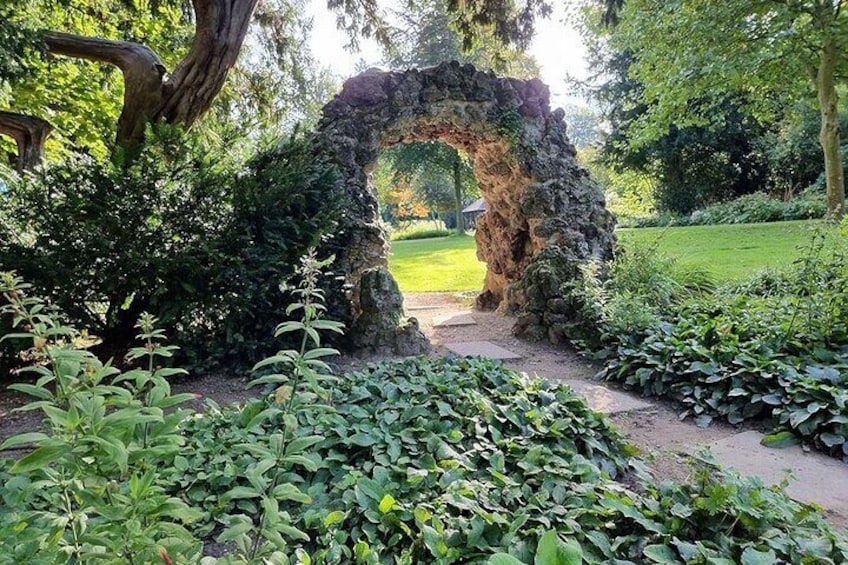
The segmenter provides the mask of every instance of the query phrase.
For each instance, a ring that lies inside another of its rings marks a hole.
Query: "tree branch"
[[[43,152],[43,145],[53,128],[48,122],[40,118],[11,112],[0,111],[0,133],[12,137],[16,142],[18,151],[17,168],[19,172],[33,168],[40,163]]]
[[[110,40],[55,32],[45,34],[45,42],[50,53],[112,64],[122,70],[124,81],[124,103],[118,122],[116,141],[121,146],[130,146],[144,138],[144,129],[147,123],[156,117],[157,110],[161,107],[163,80],[166,70],[156,53],[146,46],[134,42]]]

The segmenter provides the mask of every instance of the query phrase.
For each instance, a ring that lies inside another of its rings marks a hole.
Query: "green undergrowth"
[[[604,281],[589,269],[576,291],[585,306],[582,320],[573,333],[594,358],[604,360],[603,378],[618,381],[644,395],[668,397],[682,405],[681,417],[694,417],[698,425],[708,425],[716,416],[734,424],[753,419],[762,420],[774,431],[765,442],[779,447],[803,441],[818,449],[848,460],[848,392],[848,275],[843,236],[834,230],[816,232],[792,265],[783,271],[764,271],[744,282],[716,286],[705,272],[686,267],[656,253],[656,249],[635,247],[623,251]]]
[[[289,320],[278,325],[274,335],[297,336],[298,349],[284,349],[256,364],[252,385],[267,387],[261,398],[231,407],[210,406],[196,414],[178,407],[193,395],[172,394],[169,382],[185,372],[162,367],[174,351],[149,315],[138,324],[142,345],[130,351],[130,369],[124,373],[79,347],[82,334],[64,324],[14,276],[4,275],[0,291],[10,303],[2,308],[31,347],[25,352],[35,381],[12,386],[35,399],[25,409],[44,413],[44,429],[9,438],[0,449],[24,449],[24,455],[0,462],[0,564],[118,563],[201,563],[205,565],[412,564],[551,565],[673,563],[724,565],[774,563],[844,563],[848,558],[848,541],[826,524],[816,509],[790,500],[781,490],[719,470],[700,460],[686,485],[654,480],[605,417],[594,412],[567,386],[525,376],[488,359],[414,358],[371,365],[361,371],[336,376],[324,359],[337,353],[322,345],[322,334],[342,329],[338,323],[324,319],[323,293],[316,283],[327,263],[309,255],[302,262]]]
[[[847,550],[816,513],[753,481],[721,473],[705,463],[686,486],[655,482],[631,467],[630,452],[604,417],[590,411],[571,389],[542,380],[529,380],[494,361],[420,358],[374,365],[361,372],[347,374],[333,393],[330,410],[316,408],[299,414],[298,435],[324,437],[309,456],[316,470],[299,474],[294,481],[311,502],[287,507],[294,525],[310,538],[293,544],[320,563],[485,563],[493,553],[507,552],[523,563],[533,563],[539,538],[551,529],[580,546],[584,563],[759,563],[779,556],[793,563],[839,561]],[[230,513],[256,513],[253,498],[229,499],[226,493],[250,486],[250,474],[270,433],[282,424],[273,420],[251,425],[269,404],[257,400],[243,407],[213,408],[186,425],[187,443],[170,478],[173,493],[204,509],[204,518],[198,524],[198,535],[210,535]],[[256,446],[233,452],[227,445]]]

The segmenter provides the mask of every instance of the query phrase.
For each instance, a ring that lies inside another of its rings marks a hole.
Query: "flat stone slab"
[[[601,385],[578,380],[562,380],[559,381],[569,386],[578,394],[585,397],[590,408],[595,411],[606,414],[622,413],[647,409],[653,407],[650,403],[643,401],[632,395],[614,390]]]
[[[478,356],[493,359],[507,360],[520,359],[521,355],[517,354],[488,341],[475,341],[473,342],[465,342],[447,343],[443,346],[450,351],[460,356],[467,357],[471,357]]]
[[[444,308],[444,305],[426,305],[424,306],[415,306],[405,307],[405,310],[410,311],[417,311],[434,310]]]
[[[785,492],[800,502],[814,503],[828,510],[834,511],[844,516],[848,516],[848,465],[820,453],[807,453],[799,445],[781,449],[770,448],[759,444],[764,435],[755,431],[748,431],[708,444],[716,461],[724,466],[730,467],[745,475],[757,476],[767,485],[775,485],[785,478],[787,469],[796,477],[791,479]]]
[[[450,327],[476,325],[477,324],[472,315],[466,312],[454,312],[449,314],[434,317],[433,322],[433,327]]]

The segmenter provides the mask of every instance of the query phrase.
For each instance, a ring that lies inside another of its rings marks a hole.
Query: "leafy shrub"
[[[608,473],[621,474],[627,459],[617,435],[568,388],[540,380],[530,381],[490,360],[420,358],[374,365],[366,370],[346,375],[332,392],[332,408],[300,411],[295,437],[323,437],[307,457],[317,469],[312,473],[298,473],[298,487],[311,498],[307,505],[282,505],[298,529],[311,537],[291,544],[321,563],[398,561],[411,563],[454,562],[483,563],[492,553],[507,552],[519,560],[504,563],[531,563],[547,530],[559,531],[580,548],[585,563],[600,563],[615,559],[641,561],[664,555],[669,559],[752,558],[817,559],[829,555],[838,562],[847,547],[817,518],[801,506],[749,479],[743,480],[708,467],[698,472],[689,485],[656,484],[646,476],[632,475],[627,482],[639,485],[632,490],[611,479]],[[198,532],[213,532],[228,513],[256,512],[253,499],[234,499],[226,494],[244,487],[271,435],[284,424],[278,419],[262,421],[268,402],[258,401],[239,408],[216,408],[191,422],[186,431],[188,440],[173,476],[172,492],[202,505],[206,513]],[[830,541],[819,546],[806,540],[822,537]],[[751,543],[770,531],[766,544]],[[255,446],[232,450],[227,445]]]
[[[433,229],[423,230],[419,229],[417,230],[408,230],[394,234],[393,234],[391,239],[394,241],[427,239],[432,238],[447,237],[454,233],[446,229]]]
[[[637,253],[635,262],[627,254],[612,267],[608,281],[586,276],[578,294],[585,303],[583,331],[596,339],[584,341],[606,365],[601,375],[647,394],[668,397],[682,404],[682,417],[694,416],[698,425],[706,425],[717,415],[734,424],[753,418],[767,418],[777,430],[792,432],[769,439],[784,442],[796,434],[824,451],[848,459],[848,411],[845,397],[848,337],[848,264],[838,245],[839,238],[819,233],[790,271],[763,273],[742,284],[711,290],[708,285],[679,285],[672,262]],[[676,288],[690,289],[694,292],[671,292]]]
[[[743,196],[733,200],[712,204],[694,212],[687,216],[679,216],[669,213],[630,217],[619,223],[621,227],[659,227],[677,225],[699,225],[756,223],[823,218],[827,213],[823,187],[814,186],[785,202],[759,192]]]
[[[154,329],[155,319],[145,315],[138,324],[144,346],[130,350],[129,359],[145,366],[122,374],[77,345],[81,334],[52,317],[41,300],[23,295],[29,287],[10,275],[3,275],[0,292],[9,300],[0,313],[14,316],[21,337],[30,343],[28,373],[38,378],[34,384],[14,384],[9,387],[37,398],[25,408],[43,410],[45,432],[28,432],[8,439],[0,449],[34,445],[35,449],[2,470],[0,543],[2,563],[90,562],[98,558],[111,563],[158,562],[163,554],[179,561],[198,557],[202,544],[183,527],[200,514],[180,500],[165,493],[158,479],[157,468],[172,461],[183,441],[178,427],[189,411],[172,409],[194,396],[171,394],[168,378],[185,372],[178,369],[154,368],[162,358],[170,357],[174,348],[162,345],[162,331]]]
[[[278,320],[275,313],[284,311],[291,298],[282,284],[294,274],[301,257],[332,233],[344,205],[335,187],[338,177],[335,167],[314,158],[310,139],[291,138],[279,142],[273,147],[256,155],[234,182],[230,215],[226,225],[214,242],[215,262],[205,266],[206,282],[193,288],[192,308],[174,317],[177,342],[183,349],[192,367],[204,370],[217,365],[249,366],[276,349],[271,337]]]
[[[725,203],[714,204],[692,214],[689,218],[690,225],[714,224],[756,223],[776,221],[821,218],[826,214],[826,204],[823,191],[820,192],[807,192],[785,203],[762,193],[747,195]]]
[[[645,247],[634,246],[629,248],[620,247],[616,258],[609,267],[605,277],[601,278],[598,264],[590,264],[583,268],[582,276],[569,284],[569,293],[581,304],[579,329],[572,337],[580,337],[580,344],[585,347],[597,347],[607,342],[625,338],[630,343],[642,339],[646,331],[661,322],[666,314],[684,300],[715,287],[714,281],[708,272],[694,267],[681,267],[674,260],[658,254],[656,244]]]
[[[0,201],[0,269],[15,270],[38,288],[65,312],[71,321],[90,330],[108,344],[127,345],[133,339],[135,323],[142,311],[185,308],[188,290],[204,283],[210,271],[205,266],[218,263],[210,243],[226,224],[231,165],[174,131],[162,130],[130,166],[103,164],[81,154],[11,185],[8,193]]]
[[[313,159],[308,139],[291,139],[254,157],[244,169],[220,147],[212,147],[176,130],[152,131],[140,155],[129,165],[99,163],[82,155],[13,184],[6,195],[0,195],[0,269],[15,269],[64,311],[71,323],[86,328],[103,341],[99,349],[109,355],[126,349],[133,339],[135,322],[142,311],[152,312],[176,339],[193,366],[206,368],[221,363],[252,363],[270,350],[269,339],[275,323],[271,314],[281,310],[287,299],[279,289],[280,282],[293,273],[298,258],[332,228],[340,208],[330,187],[335,178],[333,169]]]

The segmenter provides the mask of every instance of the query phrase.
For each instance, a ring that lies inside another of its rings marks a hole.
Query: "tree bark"
[[[210,108],[213,101],[222,88],[228,73],[236,61],[248,29],[249,24],[258,0],[192,0],[196,19],[196,32],[190,52],[174,70],[167,82],[165,101],[155,117],[163,119],[168,123],[179,124],[189,127]]]
[[[124,102],[116,134],[116,145],[131,150],[143,141],[146,124],[157,121],[189,127],[208,110],[222,87],[229,71],[236,61],[245,37],[257,0],[193,0],[196,24],[195,36],[189,53],[169,76],[156,53],[146,46],[133,42],[109,40],[54,32],[44,36],[47,47],[51,53],[112,64],[122,71],[124,78]]]
[[[455,200],[456,220],[456,234],[461,235],[465,234],[462,200],[462,190],[461,167],[460,158],[458,152],[454,150],[455,155],[453,163],[453,176]]]
[[[43,153],[43,147],[46,140],[53,128],[48,122],[40,118],[10,112],[0,111],[0,134],[8,135],[15,140],[18,152],[17,159],[17,169],[19,173],[37,166],[41,161]]]
[[[829,218],[838,219],[844,215],[845,194],[844,177],[844,169],[840,152],[840,139],[838,105],[838,94],[836,89],[834,76],[837,56],[837,47],[834,40],[829,38],[825,42],[820,54],[818,70],[815,80],[821,116],[821,127],[819,140],[824,155],[827,202],[827,213]]]

